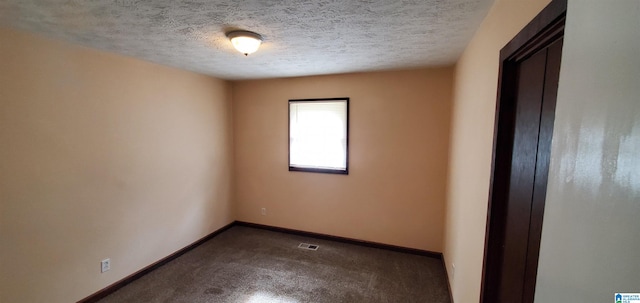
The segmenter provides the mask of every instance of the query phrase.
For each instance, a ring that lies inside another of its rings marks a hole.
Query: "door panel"
[[[559,39],[527,58],[514,64],[515,88],[514,102],[511,125],[513,129],[510,139],[506,141],[510,146],[511,154],[503,159],[510,162],[505,166],[509,174],[503,174],[507,185],[503,188],[505,201],[493,205],[502,208],[492,210],[494,214],[502,214],[497,219],[503,222],[493,222],[493,227],[499,227],[498,234],[492,236],[493,241],[499,241],[489,253],[493,253],[495,261],[491,264],[497,267],[488,269],[496,281],[488,286],[496,288],[485,292],[485,302],[533,302],[540,240],[544,210],[550,150],[561,55],[562,39]]]
[[[534,298],[540,241],[543,220],[550,150],[560,66],[566,7],[566,2],[554,1],[501,51],[500,82],[496,118],[496,131],[494,139],[494,153],[485,250],[481,302],[494,303],[533,303]]]
[[[563,40],[560,39],[547,48],[547,57],[545,82],[538,139],[538,147],[533,196],[532,200],[531,219],[529,231],[528,252],[526,261],[523,302],[529,303],[533,303],[535,288],[538,259],[542,229],[549,166],[555,111],[556,99],[558,87],[559,75]]]
[[[500,288],[504,291],[500,292],[500,302],[520,302],[523,290],[523,284],[514,281],[523,281],[526,263],[530,217],[534,184],[541,110],[544,85],[547,51],[544,49],[528,59],[520,63],[518,69],[518,82],[517,86],[515,126],[511,163],[510,184],[507,205],[505,233],[503,247],[503,258],[501,266],[502,270]]]

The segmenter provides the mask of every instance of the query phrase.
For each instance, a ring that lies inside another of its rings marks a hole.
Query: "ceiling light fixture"
[[[257,51],[263,41],[262,36],[256,33],[248,31],[241,30],[237,30],[226,33],[226,35],[230,40],[235,48],[246,56]]]

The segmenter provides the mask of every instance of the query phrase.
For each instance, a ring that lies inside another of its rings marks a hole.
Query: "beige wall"
[[[535,302],[613,302],[615,292],[640,292],[640,59],[640,2],[636,0],[602,1],[569,0],[551,159]]]
[[[233,220],[231,208],[231,175],[232,159],[230,83],[133,59],[70,45],[7,29],[0,29],[0,215],[0,302],[74,302],[168,255]],[[112,270],[100,275],[99,261],[111,257]]]
[[[548,4],[549,0],[524,1],[504,0],[497,0],[456,65],[453,112],[452,117],[451,146],[444,255],[455,302],[478,302],[479,298],[485,234],[492,147],[500,49],[509,41],[534,17]]]
[[[235,146],[236,153],[237,219],[252,222],[440,252],[442,248],[446,173],[447,167],[452,68],[438,68],[419,70],[236,82],[233,87]],[[288,171],[287,156],[288,99],[325,97],[350,97],[350,117],[349,176]],[[267,208],[267,216],[262,216],[260,212],[261,207]]]

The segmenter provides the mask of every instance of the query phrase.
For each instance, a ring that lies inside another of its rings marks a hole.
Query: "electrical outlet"
[[[261,208],[261,213],[263,216],[267,214],[267,212],[266,208]]]
[[[454,263],[452,263],[452,274],[451,272],[452,279],[455,275],[455,270],[456,268]]]
[[[108,258],[101,261],[101,273],[103,273],[111,269],[110,268],[111,263],[109,258]]]

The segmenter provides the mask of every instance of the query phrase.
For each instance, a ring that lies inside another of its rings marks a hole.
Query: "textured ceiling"
[[[249,79],[327,74],[421,67],[451,64],[456,61],[490,7],[493,0],[376,0],[354,1],[347,0],[249,1],[225,0],[0,0],[0,25],[41,33],[47,36],[180,68],[228,79]],[[232,29],[243,29],[261,33],[265,40],[259,51],[246,57],[235,50],[225,36],[225,32]]]

